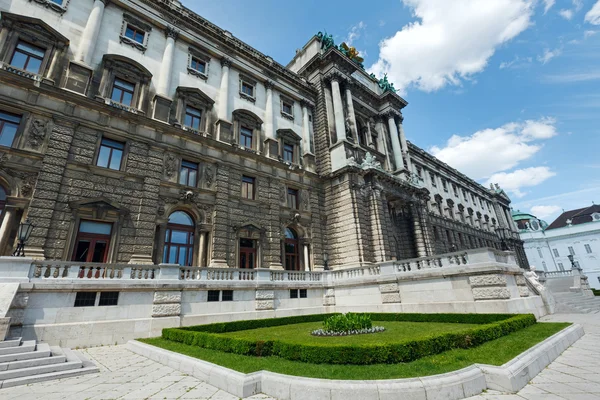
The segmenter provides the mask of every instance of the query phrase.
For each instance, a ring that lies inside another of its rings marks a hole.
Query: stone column
[[[170,84],[175,46],[175,41],[178,36],[178,31],[172,27],[168,26],[165,32],[166,38],[166,44],[161,62],[161,66],[157,86],[157,95],[165,97],[169,97],[170,91]]]
[[[347,84],[346,91],[346,96],[348,115],[349,123],[349,127],[353,138],[355,143],[359,143],[357,129],[356,118],[353,105],[352,94],[350,89]]]
[[[82,34],[75,59],[76,60],[84,63],[87,65],[91,65],[91,60],[94,52],[100,29],[105,6],[109,0],[95,0],[94,4],[86,25]]]
[[[409,151],[405,135],[403,128],[402,120],[401,119],[398,125],[398,130],[400,138],[400,141],[402,149],[402,155],[405,162],[409,171],[412,171],[412,167],[410,158],[409,153]]]
[[[378,144],[379,151],[385,155],[387,164],[389,169],[391,170],[391,162],[389,152],[387,146],[386,134],[384,125],[382,121],[377,121],[375,127],[378,133],[378,138],[379,146]]]
[[[413,219],[413,223],[415,239],[415,244],[418,257],[428,257],[428,238],[425,231],[426,227],[423,222],[422,214],[422,210],[420,210],[418,205],[413,203],[411,206],[411,211]]]
[[[231,60],[225,57],[221,59],[222,71],[221,84],[220,86],[219,97],[218,118],[225,121],[229,120],[228,116],[229,110],[228,104],[229,100],[228,96],[229,94],[229,73],[231,64]]]
[[[265,120],[264,126],[265,128],[265,135],[267,139],[275,139],[274,126],[273,100],[273,89],[272,91],[274,85],[272,81],[265,81],[266,95]]]
[[[304,264],[305,271],[309,271],[311,270],[310,266],[309,253],[309,248],[308,244],[304,244],[303,246]]]
[[[337,139],[337,143],[341,141],[346,137],[345,130],[345,125],[343,105],[340,89],[338,76],[331,79],[332,95],[333,99],[334,115],[336,133]]]
[[[199,242],[198,261],[198,266],[201,267],[205,267],[205,263],[204,261],[206,250],[205,252],[206,244],[206,237],[207,233],[205,232],[200,232]]]
[[[311,152],[310,147],[310,124],[308,110],[308,103],[304,102],[301,102],[302,110],[302,136],[303,144],[302,153],[303,155]]]
[[[404,166],[402,156],[402,149],[401,149],[397,127],[395,120],[395,116],[393,114],[389,114],[388,119],[388,125],[390,132],[390,134],[392,145],[393,156],[395,164],[396,170],[400,170],[404,169]]]
[[[4,210],[4,215],[0,229],[0,251],[4,251],[4,249],[8,249],[7,254],[12,248],[12,243],[8,243],[11,230],[14,225],[16,217],[17,212],[17,208],[11,206],[7,206]],[[0,253],[0,257],[5,254]]]
[[[57,65],[60,59],[62,59],[64,49],[62,47],[56,49],[50,62],[50,65],[48,70],[47,77],[48,79],[52,80],[55,74]]]

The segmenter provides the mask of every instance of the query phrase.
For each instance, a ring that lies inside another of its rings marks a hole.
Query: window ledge
[[[109,176],[113,178],[123,178],[127,176],[127,172],[120,170],[115,170],[108,168],[102,167],[95,165],[88,165],[88,168],[93,172],[95,172],[105,176]]]
[[[248,95],[247,94],[240,91],[239,93],[240,97],[253,103],[257,102],[256,101],[256,98]]]
[[[182,129],[187,132],[189,132],[196,135],[205,137],[209,136],[207,132],[202,132],[194,129],[190,127],[185,126],[181,126],[181,130]]]
[[[282,117],[293,121],[295,119],[293,115],[286,113],[282,111],[281,114]]]
[[[33,0],[37,3],[43,6],[61,14],[64,14],[67,10],[68,0],[65,2],[65,6],[60,5],[50,0]]]
[[[145,113],[144,112],[133,107],[128,106],[114,101],[108,98],[104,98],[105,104],[117,109],[129,112],[133,114],[140,115],[144,115]]]
[[[146,51],[147,48],[148,47],[127,37],[122,35],[120,35],[120,43],[123,43],[135,48],[143,53]]]
[[[40,82],[42,81],[42,77],[41,75],[32,73],[15,67],[7,63],[0,63],[0,70],[3,70],[14,74],[20,76],[30,79],[36,82]]]
[[[187,70],[188,70],[188,74],[193,75],[201,79],[206,80],[208,79],[208,75],[204,73],[198,71],[192,68],[188,67]]]

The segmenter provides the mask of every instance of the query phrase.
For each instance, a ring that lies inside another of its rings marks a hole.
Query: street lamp
[[[324,269],[325,271],[329,270],[328,261],[328,253],[324,253],[323,255],[324,265]]]
[[[28,241],[34,226],[28,218],[23,222],[21,223],[18,229],[17,235],[18,243],[17,247],[12,255],[18,257],[18,256],[25,257],[24,247],[25,249],[25,243]]]
[[[580,267],[576,266],[575,262],[574,261],[574,257],[571,253],[570,255],[569,253],[568,258],[571,264],[572,268],[572,269],[576,269],[580,270]]]

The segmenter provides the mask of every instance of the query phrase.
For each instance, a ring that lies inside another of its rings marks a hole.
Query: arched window
[[[5,191],[4,187],[0,186],[0,216],[2,216],[5,206],[6,206],[7,194],[6,189]]]
[[[285,270],[299,270],[299,250],[298,235],[294,230],[290,228],[286,228],[285,233],[285,241],[284,245],[285,249]]]
[[[184,266],[191,266],[193,261],[194,234],[195,226],[194,222],[191,216],[185,212],[181,211],[175,211],[169,217],[165,237],[165,242],[163,258],[163,263],[174,264],[178,264]]]

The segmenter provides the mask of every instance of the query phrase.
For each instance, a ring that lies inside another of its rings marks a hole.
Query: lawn
[[[387,321],[381,322],[373,321],[373,326],[382,326],[386,328],[385,332],[341,337],[319,337],[310,335],[311,331],[322,328],[323,322],[313,322],[261,328],[224,333],[218,335],[239,339],[256,340],[282,340],[286,342],[315,345],[323,344],[328,345],[382,344],[421,338],[428,335],[459,331],[479,326],[475,324],[422,322],[403,322]]]
[[[329,379],[338,379],[361,380],[406,378],[433,375],[454,371],[476,363],[502,365],[528,349],[570,325],[566,323],[538,323],[518,331],[470,349],[455,349],[431,356],[424,357],[410,363],[362,365],[343,365],[311,364],[287,360],[277,357],[254,357],[222,352],[165,340],[161,338],[141,339],[142,342],[214,363],[240,372],[247,373],[263,370],[290,375]],[[364,337],[381,335],[382,334],[364,335]],[[338,339],[353,339],[352,336]],[[268,331],[276,328],[263,328]],[[461,327],[466,328],[465,324],[460,324]],[[252,331],[264,330],[256,329]]]

